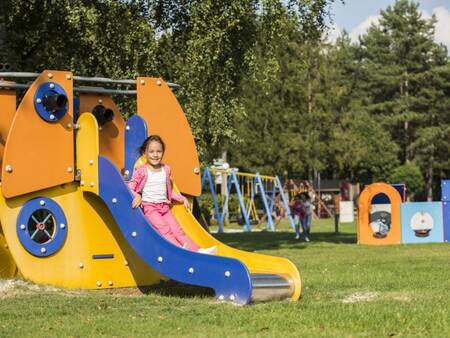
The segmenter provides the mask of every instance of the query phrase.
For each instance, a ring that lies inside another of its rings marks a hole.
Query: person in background
[[[301,194],[301,198],[303,202],[303,206],[304,210],[303,217],[301,220],[301,224],[303,229],[304,238],[306,242],[310,242],[310,230],[312,222],[312,218],[313,210],[314,207],[311,201],[309,194],[305,192],[305,193]]]
[[[334,195],[333,200],[334,198],[334,214],[335,232],[336,234],[339,233],[339,228],[340,210],[340,203],[342,199],[340,192],[336,192]]]
[[[294,198],[290,203],[291,212],[294,218],[296,234],[295,238],[300,240],[300,228],[302,220],[305,216],[305,213],[304,202],[301,194],[297,194]]]

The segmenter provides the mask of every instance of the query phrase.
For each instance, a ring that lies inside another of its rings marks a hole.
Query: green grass
[[[201,289],[171,283],[151,288],[148,293],[81,291],[73,292],[53,291],[42,288],[38,291],[28,291],[0,294],[0,336],[30,336],[37,337],[60,336],[88,336],[167,337],[174,336],[215,337],[219,336],[272,337],[450,337],[450,244],[406,245],[375,247],[356,245],[354,225],[342,226],[340,235],[334,235],[332,222],[326,220],[313,223],[313,242],[307,244],[296,240],[286,224],[281,225],[279,232],[236,233],[215,235],[221,240],[235,247],[290,258],[300,270],[303,284],[303,295],[299,302],[282,301],[256,304],[242,307],[215,302],[209,293]]]

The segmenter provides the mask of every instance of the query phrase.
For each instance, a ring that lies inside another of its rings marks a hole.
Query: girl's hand
[[[187,198],[184,198],[184,199],[183,203],[185,207],[187,210],[191,210],[191,206]]]
[[[136,208],[140,206],[141,204],[142,198],[140,194],[137,194],[134,198],[132,202],[132,208]]]

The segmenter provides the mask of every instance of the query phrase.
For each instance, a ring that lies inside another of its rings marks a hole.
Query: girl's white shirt
[[[147,169],[148,177],[142,193],[142,201],[146,202],[159,203],[168,202],[167,197],[166,175],[165,171],[161,168],[161,170],[156,172],[152,172],[148,167]]]

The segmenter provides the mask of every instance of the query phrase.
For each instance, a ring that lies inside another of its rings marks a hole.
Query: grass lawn
[[[289,258],[299,268],[303,284],[302,298],[299,302],[279,301],[240,307],[215,302],[209,293],[201,289],[171,284],[151,288],[145,295],[134,292],[68,291],[17,282],[11,288],[11,281],[0,281],[0,336],[31,336],[35,337],[62,336],[89,336],[166,337],[177,336],[214,337],[218,336],[271,337],[450,337],[450,244],[406,245],[375,247],[357,245],[354,224],[342,226],[340,235],[333,234],[334,228],[330,220],[313,222],[311,244],[295,240],[293,232],[283,223],[276,233],[267,232],[215,234],[222,241],[238,248]]]

